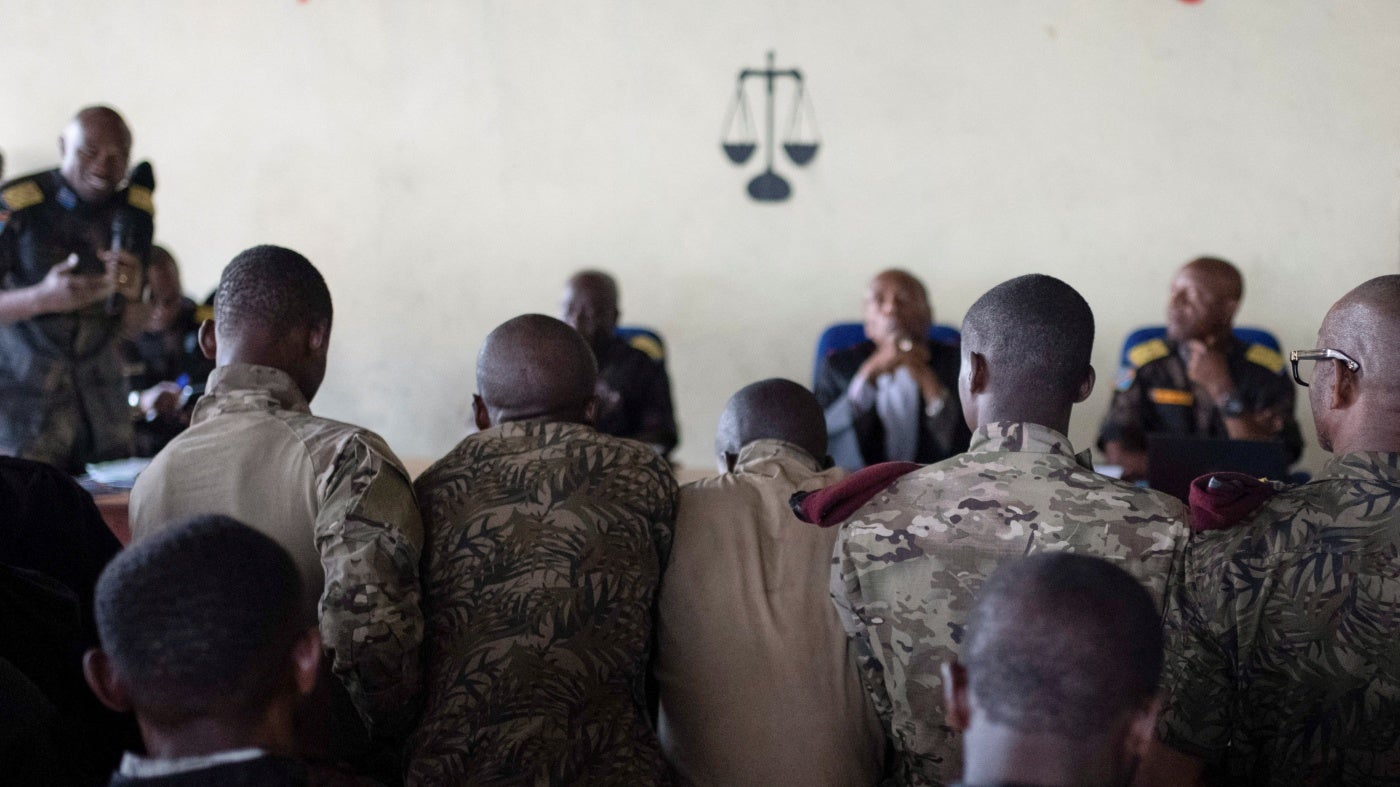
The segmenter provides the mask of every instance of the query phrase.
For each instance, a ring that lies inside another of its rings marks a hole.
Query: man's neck
[[[1023,734],[1002,725],[973,725],[964,732],[964,783],[971,785],[996,784],[1020,784],[1053,787],[1060,785],[1107,785],[1119,783],[1112,763],[1083,756],[1073,742],[1051,734]]]
[[[1036,424],[1052,430],[1064,435],[1068,435],[1070,420],[1071,406],[1067,406],[1060,410],[1052,410],[1026,407],[1016,403],[982,402],[979,406],[977,427],[981,427],[1000,422],[1011,422]]]
[[[149,723],[138,716],[138,723],[150,758],[169,759],[204,756],[240,749],[258,748],[275,754],[291,754],[296,748],[290,712],[271,708],[263,719],[249,724],[214,718],[199,718],[183,724],[166,726]]]

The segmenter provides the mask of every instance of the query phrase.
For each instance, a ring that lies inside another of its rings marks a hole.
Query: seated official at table
[[[661,455],[667,456],[678,444],[678,432],[674,418],[669,379],[663,362],[650,356],[615,335],[620,314],[618,287],[613,277],[600,271],[579,272],[568,281],[559,317],[582,334],[593,350],[598,366],[594,426],[601,433],[637,440],[649,444]]]
[[[1147,478],[1147,434],[1161,433],[1242,440],[1282,440],[1288,462],[1297,461],[1302,449],[1302,437],[1294,416],[1294,394],[1291,381],[1282,374],[1282,355],[1262,345],[1243,343],[1233,335],[1232,324],[1244,291],[1241,273],[1227,261],[1203,256],[1183,266],[1173,280],[1167,312],[1167,338],[1150,340],[1128,350],[1132,366],[1120,378],[1109,413],[1100,430],[1099,445],[1110,464],[1121,466],[1126,481]]]
[[[158,245],[153,247],[147,274],[148,288],[146,302],[127,307],[142,310],[145,315],[139,335],[123,337],[121,349],[134,412],[135,432],[134,455],[151,457],[188,426],[190,413],[195,397],[185,393],[186,386],[201,389],[215,364],[200,351],[197,335],[200,323],[212,316],[212,309],[200,307],[182,293],[179,267],[169,251]]]
[[[958,398],[959,349],[926,338],[933,319],[925,287],[907,271],[892,269],[878,274],[870,283],[864,300],[864,324],[867,341],[825,357],[817,374],[815,394],[826,413],[831,455],[836,464],[851,469],[887,461],[937,462],[966,450],[971,436]]]

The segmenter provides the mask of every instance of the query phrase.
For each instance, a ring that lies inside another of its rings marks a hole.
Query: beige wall
[[[0,0],[6,81],[0,93],[0,139],[12,174],[53,165],[55,133],[76,107],[101,100],[119,107],[134,126],[137,156],[156,162],[160,235],[185,264],[188,289],[203,294],[232,254],[259,241],[286,244],[305,252],[328,276],[338,310],[331,370],[315,409],[380,430],[403,455],[438,456],[464,432],[478,342],[491,327],[520,311],[554,312],[563,278],[578,266],[605,266],[623,279],[625,320],[658,326],[668,338],[686,463],[709,465],[712,429],[727,396],[743,383],[774,374],[808,382],[813,339],[827,321],[858,313],[862,282],[880,266],[906,265],[929,281],[939,320],[955,322],[985,288],[1021,272],[1046,271],[1079,286],[1098,314],[1100,389],[1076,415],[1072,438],[1087,445],[1107,402],[1119,340],[1132,325],[1159,321],[1172,269],[1202,251],[1234,259],[1248,277],[1242,321],[1272,326],[1288,346],[1309,346],[1326,306],[1357,282],[1396,269],[1400,254],[1400,4],[1392,0],[1204,0],[832,2],[468,2],[464,0],[290,0],[94,2]],[[825,147],[806,171],[785,164],[795,195],[786,205],[756,205],[743,194],[754,165],[738,170],[721,157],[717,140],[737,68],[761,63],[767,48],[807,72]]]

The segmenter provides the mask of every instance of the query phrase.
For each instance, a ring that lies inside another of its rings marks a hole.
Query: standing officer
[[[0,453],[48,462],[71,472],[80,472],[84,462],[128,456],[133,433],[117,342],[125,301],[140,299],[143,264],[150,247],[153,208],[150,187],[124,184],[132,137],[120,114],[105,106],[80,110],[59,136],[60,168],[19,178],[0,187]],[[114,235],[126,236],[125,249],[112,249]]]

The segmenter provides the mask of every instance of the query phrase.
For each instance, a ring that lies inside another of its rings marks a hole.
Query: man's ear
[[[314,688],[318,677],[322,656],[321,640],[317,626],[310,626],[295,643],[292,652],[297,690],[302,697],[309,696]]]
[[[308,348],[315,352],[319,352],[325,350],[328,346],[331,325],[329,320],[323,320],[309,326],[307,338]]]
[[[216,360],[217,352],[217,342],[215,324],[212,319],[206,319],[200,324],[197,334],[198,345],[205,358],[211,360]]]
[[[124,713],[132,710],[129,692],[124,683],[112,667],[110,660],[105,652],[97,648],[92,648],[85,653],[82,662],[84,678],[93,693],[102,704],[115,712]]]
[[[976,352],[970,352],[968,358],[970,367],[968,375],[968,393],[974,396],[985,392],[988,384],[990,373],[989,367],[985,356]]]
[[[1351,371],[1340,363],[1334,363],[1334,373],[1330,376],[1328,398],[1330,408],[1338,410],[1346,409],[1355,403],[1359,393],[1357,384],[1356,373]]]
[[[961,732],[967,729],[970,724],[971,710],[967,694],[967,678],[966,669],[954,658],[941,664],[941,670],[945,708],[945,723],[950,727]]]
[[[1125,743],[1130,757],[1141,758],[1146,757],[1156,741],[1156,725],[1162,705],[1162,695],[1157,694],[1130,718]]]
[[[491,427],[491,419],[485,402],[479,394],[473,394],[473,400],[472,405],[473,409],[474,421],[477,429],[483,431]]]
[[[1074,404],[1085,402],[1092,392],[1096,382],[1096,372],[1092,365],[1090,365],[1084,378],[1080,383],[1075,395]]]

